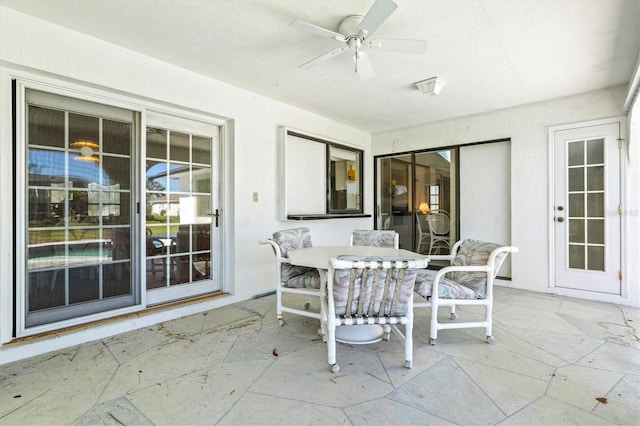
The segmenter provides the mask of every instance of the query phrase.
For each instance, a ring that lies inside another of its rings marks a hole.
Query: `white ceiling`
[[[375,0],[179,0],[0,0],[0,4],[63,26],[299,107],[373,133],[576,94],[629,83],[640,52],[640,0],[512,0],[504,1],[482,0],[441,1],[397,0],[398,8],[378,29],[372,38],[425,39],[428,43],[426,51],[420,55],[367,50],[377,76],[362,82],[354,71],[350,55],[343,54],[306,71],[298,70],[297,66],[341,45],[338,41],[305,33],[288,26],[291,21],[302,20],[337,32],[340,20],[349,15],[365,15]],[[447,82],[439,96],[428,97],[421,94],[412,83],[435,76]]]

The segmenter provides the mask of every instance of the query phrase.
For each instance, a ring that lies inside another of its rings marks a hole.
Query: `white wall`
[[[315,244],[347,244],[351,229],[372,226],[371,218],[286,222],[279,222],[277,208],[277,128],[284,125],[357,146],[365,150],[365,193],[369,194],[365,209],[370,214],[372,202],[372,167],[370,134],[362,131],[177,67],[0,6],[0,146],[5,154],[11,151],[11,75],[27,76],[39,80],[64,80],[69,84],[107,92],[137,100],[157,101],[220,117],[227,122],[228,133],[224,141],[227,171],[223,217],[226,233],[225,255],[226,288],[233,292],[232,296],[129,320],[118,326],[100,326],[26,344],[0,347],[0,363],[123,331],[130,327],[141,327],[150,323],[245,299],[274,289],[275,273],[272,250],[257,243],[278,229],[300,226],[310,226]],[[0,249],[0,324],[0,341],[6,342],[11,332],[13,292],[12,249],[10,244],[1,244]],[[0,241],[12,242],[12,157],[4,154],[0,159]],[[253,202],[253,192],[258,192],[258,202]]]
[[[625,115],[622,110],[628,88],[621,86],[614,88],[543,102],[381,133],[373,135],[372,142],[375,155],[506,138],[511,138],[511,243],[519,247],[521,252],[512,256],[512,281],[509,286],[540,292],[550,292],[549,283],[548,222],[548,165],[547,128],[550,126]],[[626,236],[626,257],[623,261],[627,263],[627,295],[619,300],[623,303],[640,307],[640,292],[637,266],[630,267],[629,262],[639,259],[638,234]],[[627,181],[633,183],[627,190],[630,203],[625,212],[629,230],[638,230],[638,213],[637,206],[639,173],[638,168],[638,147],[640,140],[632,141],[632,157],[627,167],[628,172]]]

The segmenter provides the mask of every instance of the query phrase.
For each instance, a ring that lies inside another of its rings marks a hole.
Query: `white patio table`
[[[306,248],[291,250],[287,254],[292,265],[311,267],[318,269],[321,283],[321,299],[326,297],[327,293],[326,286],[330,259],[343,255],[379,257],[392,257],[408,259],[429,259],[425,255],[402,249],[366,246],[316,246]],[[383,326],[377,325],[349,327],[337,327],[336,332],[336,341],[352,344],[364,344],[373,343],[381,340],[384,334]],[[321,300],[321,332],[324,338],[326,334],[324,329],[328,314],[324,310],[324,304]]]

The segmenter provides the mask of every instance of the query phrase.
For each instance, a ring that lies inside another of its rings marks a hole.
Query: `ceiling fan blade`
[[[363,81],[368,80],[374,77],[375,73],[370,62],[368,55],[363,51],[358,51],[353,54],[353,59],[356,65],[356,69],[355,70]]]
[[[294,21],[290,23],[290,26],[299,30],[313,34],[321,37],[332,38],[338,41],[344,42],[346,40],[344,36],[338,33],[315,25],[302,21]]]
[[[340,54],[348,48],[348,44],[344,46],[339,48],[334,49],[307,62],[303,64],[298,67],[299,69],[304,70],[308,69],[318,64],[334,57]]]
[[[404,53],[423,53],[427,47],[427,43],[425,40],[409,39],[375,39],[367,43],[369,47],[387,51],[392,51]]]
[[[376,0],[376,1],[365,16],[358,27],[358,32],[366,31],[365,36],[369,36],[374,33],[377,28],[394,12],[397,7],[397,4],[390,0]]]

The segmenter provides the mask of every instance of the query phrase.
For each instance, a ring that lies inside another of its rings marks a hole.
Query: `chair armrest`
[[[439,269],[434,278],[434,286],[446,273],[451,272],[463,271],[466,272],[490,272],[492,268],[487,265],[470,265],[466,266],[450,266]]]
[[[451,253],[446,255],[430,255],[427,257],[431,260],[445,260],[449,262],[450,263],[454,260],[457,254],[459,248],[463,241],[464,240],[459,240],[453,245],[451,249]]]
[[[439,260],[445,260],[451,262],[455,257],[455,255],[447,254],[449,255],[429,255],[427,256],[430,261]]]
[[[495,249],[490,255],[487,264],[494,266],[498,269],[501,266],[504,259],[501,260],[497,266],[496,263],[496,257],[502,253],[515,253],[519,252],[519,248],[514,246],[502,246]],[[506,259],[506,254],[505,257]]]
[[[279,263],[289,263],[289,260],[281,255],[281,251],[279,245],[274,241],[270,239],[264,239],[266,240],[261,240],[257,242],[260,244],[267,245],[271,245],[273,250],[276,257],[276,261]]]

